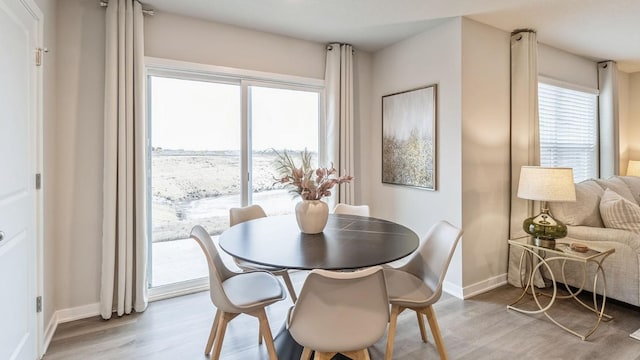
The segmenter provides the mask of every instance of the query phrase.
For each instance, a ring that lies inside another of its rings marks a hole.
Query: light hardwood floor
[[[509,286],[504,286],[492,291],[464,301],[445,294],[434,307],[438,319],[449,358],[475,360],[488,359],[640,359],[640,342],[629,337],[630,333],[640,328],[640,308],[614,302],[607,302],[606,312],[615,317],[613,321],[601,323],[598,329],[587,341],[583,341],[556,326],[543,316],[530,316],[507,310],[505,306],[519,296],[520,290]],[[177,298],[153,302],[146,312],[105,321],[97,317],[62,324],[58,327],[44,360],[106,359],[209,359],[203,353],[215,311],[207,291]],[[241,314],[228,327],[221,358],[231,360],[267,359],[265,345],[258,346],[258,324],[256,319]],[[429,343],[422,343],[414,312],[406,311],[399,316],[393,359],[438,359],[438,353],[429,331]],[[553,310],[560,320],[575,324],[588,323],[594,319],[593,314],[575,307],[573,302],[563,301]],[[289,299],[268,307],[267,312],[274,335],[279,329],[291,304]],[[384,359],[386,335],[370,351],[372,359]],[[298,292],[307,273],[295,272],[292,277]]]

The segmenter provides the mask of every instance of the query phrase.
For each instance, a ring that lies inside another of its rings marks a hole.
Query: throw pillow
[[[640,203],[640,177],[632,176],[620,176],[621,179],[625,182],[635,198],[639,205]]]
[[[607,179],[594,179],[604,190],[608,188],[615,192],[624,198],[637,205],[639,205],[631,191],[627,185],[619,176],[613,176]]]
[[[631,231],[640,234],[640,206],[629,201],[610,189],[606,189],[602,197],[600,204],[600,211],[605,227],[609,228],[613,228]]]
[[[576,195],[576,202],[549,202],[548,205],[552,216],[567,225],[581,226],[602,227],[604,226],[602,222],[599,207],[601,197],[604,192],[600,186],[593,180],[586,180],[575,185]]]

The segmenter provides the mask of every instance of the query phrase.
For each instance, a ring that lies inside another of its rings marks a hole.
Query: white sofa
[[[607,297],[622,301],[640,307],[640,220],[640,205],[640,177],[615,176],[608,179],[592,179],[576,184],[576,202],[556,203],[549,203],[551,215],[567,224],[569,241],[583,243],[590,247],[599,248],[614,248],[615,252],[604,261],[603,267],[606,275],[607,289]],[[582,283],[582,268],[578,263],[569,262],[564,269],[568,284],[577,287]],[[520,286],[518,271],[519,255],[512,249],[510,253],[508,282],[516,286]],[[613,211],[611,206],[625,206],[633,212],[630,219],[619,220],[620,212]],[[588,267],[585,290],[591,290],[593,277],[596,269],[594,265]],[[560,263],[552,262],[551,267],[555,274],[560,274]],[[596,291],[602,295],[603,285],[601,280]],[[606,189],[612,190],[605,194]],[[612,218],[614,212],[616,218]],[[603,211],[601,215],[601,204]]]

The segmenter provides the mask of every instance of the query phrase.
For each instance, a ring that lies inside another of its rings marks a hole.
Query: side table
[[[584,340],[594,333],[602,320],[609,321],[612,317],[604,313],[606,301],[606,277],[602,264],[606,258],[614,252],[615,248],[601,249],[589,248],[585,253],[572,250],[570,246],[570,239],[556,240],[556,245],[554,249],[547,248],[534,245],[531,238],[524,239],[508,240],[509,244],[523,250],[519,263],[523,293],[512,303],[506,308],[527,314],[538,314],[542,313],[555,324],[566,331]],[[554,304],[556,299],[572,299],[585,308],[595,313],[597,317],[594,325],[590,330],[582,334],[562,324],[552,317],[548,311]],[[582,284],[579,289],[573,290],[566,284],[565,275],[565,266],[566,262],[576,262],[582,264],[583,274]],[[593,281],[593,307],[587,304],[577,297],[583,291],[587,276],[587,267],[589,263],[595,264],[597,268]],[[552,285],[552,291],[541,291],[534,286],[534,278],[542,274],[541,269],[544,265],[547,269]],[[555,275],[548,264],[553,261],[561,261],[561,280],[565,285],[568,295],[559,295]],[[516,306],[527,294],[531,295],[539,308],[535,310],[528,310]],[[596,289],[601,277],[603,284],[602,303],[598,305]],[[548,304],[542,305],[538,296],[546,296],[550,298]]]

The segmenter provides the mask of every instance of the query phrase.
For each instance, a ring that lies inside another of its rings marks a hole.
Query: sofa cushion
[[[624,181],[630,190],[636,201],[640,206],[640,177],[634,176],[621,176],[620,178]]]
[[[638,205],[638,202],[629,188],[626,182],[622,180],[622,178],[618,176],[613,176],[607,179],[594,179],[603,189],[610,189],[631,202]]]
[[[640,206],[624,198],[610,189],[606,189],[602,197],[600,204],[600,211],[604,225],[608,228],[613,228],[627,230],[640,234]]]
[[[576,202],[549,202],[550,211],[553,217],[568,225],[598,227],[604,227],[600,214],[599,206],[601,197],[604,191],[600,185],[595,180],[586,180],[575,185],[576,193]]]

